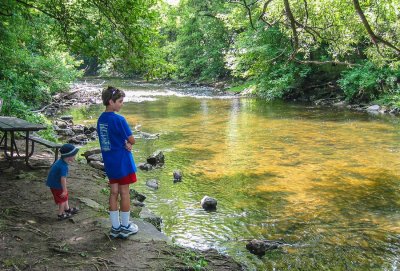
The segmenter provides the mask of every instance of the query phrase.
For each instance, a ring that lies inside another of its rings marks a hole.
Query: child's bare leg
[[[121,196],[120,204],[121,214],[121,225],[125,227],[128,227],[130,222],[130,197],[129,184],[125,184],[127,185],[120,185],[119,188],[119,192]]]
[[[63,203],[58,204],[59,210],[58,211],[58,215],[62,215],[64,213],[65,207],[65,202],[61,202]]]
[[[113,183],[115,184],[110,184],[110,188],[109,205],[109,210],[110,218],[112,225],[113,228],[115,229],[119,229],[120,227],[120,223],[118,205],[118,196],[119,194],[118,183]],[[118,234],[117,233],[114,237],[118,236]]]
[[[115,184],[110,184],[110,188],[109,205],[109,210],[112,211],[117,211],[118,209],[118,201],[119,187],[118,183],[113,183]]]
[[[120,205],[120,209],[122,212],[126,212],[130,211],[130,195],[129,184],[125,184],[127,185],[119,185],[119,192],[121,196]]]
[[[70,206],[69,208],[69,204],[68,199],[65,203],[64,208],[64,210],[69,210]]]

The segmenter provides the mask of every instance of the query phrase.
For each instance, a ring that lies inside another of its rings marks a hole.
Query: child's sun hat
[[[76,155],[79,150],[79,149],[74,146],[74,145],[68,143],[63,145],[62,145],[61,149],[60,147],[61,158],[65,158],[70,157]]]

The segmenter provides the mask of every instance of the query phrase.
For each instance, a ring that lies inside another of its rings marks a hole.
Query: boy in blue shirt
[[[68,165],[75,160],[75,157],[79,149],[71,144],[65,144],[60,148],[61,158],[52,165],[48,174],[46,185],[49,187],[53,195],[55,203],[58,205],[58,219],[61,220],[65,219],[78,212],[78,208],[70,208],[68,201],[67,179],[68,173]]]
[[[125,93],[121,90],[110,86],[102,91],[102,102],[106,106],[106,110],[100,116],[97,123],[97,130],[105,169],[109,182],[110,187],[109,208],[110,219],[112,225],[110,233],[110,237],[114,238],[118,237],[125,238],[138,232],[138,226],[129,221],[130,215],[130,193],[129,184],[136,182],[136,168],[131,151],[135,140],[125,118],[114,112],[119,112],[123,105],[123,100]],[[120,201],[118,207],[118,199],[120,196]]]

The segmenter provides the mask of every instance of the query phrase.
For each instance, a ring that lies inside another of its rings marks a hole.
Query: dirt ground
[[[117,239],[111,240],[108,236],[110,225],[108,221],[107,206],[107,183],[104,179],[102,173],[82,162],[77,162],[70,166],[70,171],[68,179],[68,186],[70,197],[70,205],[80,207],[80,212],[69,219],[61,221],[57,219],[57,207],[53,201],[51,193],[44,183],[48,170],[48,165],[52,162],[54,155],[41,147],[36,147],[35,155],[31,160],[33,165],[38,162],[48,164],[44,169],[30,169],[21,161],[14,162],[14,167],[10,169],[1,149],[0,160],[0,270],[7,270],[162,270],[244,270],[239,264],[213,250],[207,251],[196,251],[174,245],[152,225],[137,218],[132,219],[139,227],[139,233],[126,240]]]

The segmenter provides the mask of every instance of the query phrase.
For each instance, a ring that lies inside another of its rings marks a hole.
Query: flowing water
[[[125,90],[127,94],[121,113],[133,127],[140,123],[142,131],[161,134],[158,140],[137,139],[134,154],[136,163],[145,162],[146,157],[157,150],[162,150],[166,158],[166,167],[147,172],[138,171],[139,182],[133,187],[147,196],[146,205],[151,211],[163,219],[162,231],[179,244],[201,249],[214,248],[245,264],[247,270],[400,270],[400,118],[388,116],[376,116],[365,113],[284,103],[270,103],[252,98],[225,97],[210,97],[206,88],[185,88],[177,89],[170,86],[143,84],[119,80],[110,83]],[[269,252],[260,258],[249,253],[244,246],[252,239],[281,240],[287,245]],[[72,110],[76,123],[94,124],[98,116],[105,108],[100,105]],[[217,212],[206,212],[201,208],[200,201],[206,194],[218,200]],[[146,187],[146,179],[159,179],[160,188],[156,191]],[[177,169],[183,172],[183,182],[174,184],[172,174]],[[97,146],[97,142],[92,142],[88,146]]]

